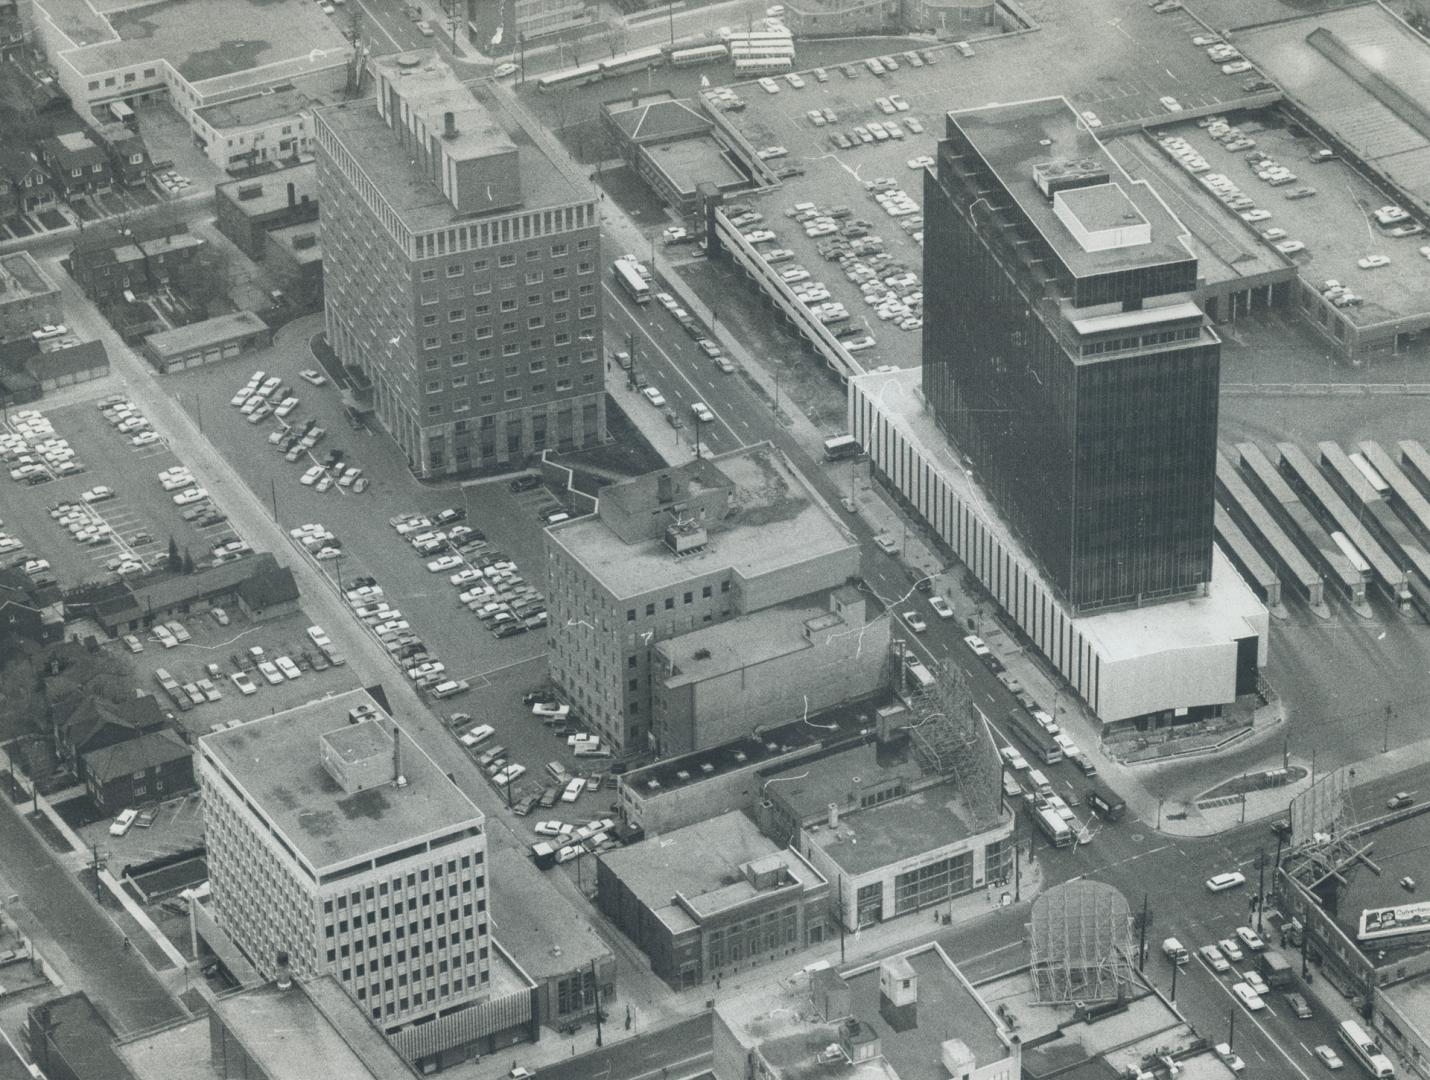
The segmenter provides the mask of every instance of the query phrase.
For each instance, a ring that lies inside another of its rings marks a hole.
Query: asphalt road
[[[22,820],[10,801],[0,798],[0,873],[9,890],[22,896],[29,916],[36,920],[73,968],[82,973],[83,985],[97,998],[96,1003],[121,1032],[135,1032],[179,1018],[185,1014],[135,951],[125,949],[123,936],[76,879]],[[15,912],[24,931],[26,919],[20,912]],[[47,947],[43,941],[37,943],[42,955]]]
[[[670,1026],[542,1069],[536,1073],[540,1080],[643,1080],[653,1077],[665,1080],[667,1076],[686,1076],[708,1065],[712,1046],[711,1018],[707,1012]]]

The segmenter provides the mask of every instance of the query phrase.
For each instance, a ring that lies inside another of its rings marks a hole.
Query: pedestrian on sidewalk
[[[123,940],[123,948],[126,952],[132,950],[132,943],[130,939],[126,935]]]

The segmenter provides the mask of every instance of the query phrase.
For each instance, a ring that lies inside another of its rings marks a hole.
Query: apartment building
[[[405,452],[414,474],[427,477],[520,464],[530,453],[595,445],[605,440],[601,313],[600,246],[595,196],[584,177],[576,176],[505,91],[490,85],[464,86],[434,52],[402,53],[372,62],[376,96],[320,109],[315,116],[328,341],[354,377],[359,401],[369,406]]]
[[[485,817],[471,800],[359,690],[209,734],[199,740],[197,768],[205,821],[210,880],[217,922],[258,971],[270,979],[286,969],[301,980],[331,974],[393,1044],[415,1063],[438,1059],[452,1048],[478,1041],[492,1024],[512,1019],[486,1016],[484,1002],[504,995],[489,955]]]
[[[766,442],[677,468],[662,470],[602,488],[596,513],[547,529],[548,604],[553,628],[548,659],[550,675],[580,716],[616,748],[666,753],[685,748],[685,736],[652,724],[653,684],[672,675],[671,665],[655,654],[654,645],[713,625],[839,588],[860,573],[860,548],[819,495],[776,449]],[[732,736],[719,729],[716,742]]]

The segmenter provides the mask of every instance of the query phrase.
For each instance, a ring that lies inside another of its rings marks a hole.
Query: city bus
[[[793,70],[793,59],[789,57],[767,57],[765,58],[745,58],[735,59],[733,67],[737,75],[752,76],[764,76],[789,72]]]
[[[670,61],[673,67],[681,67],[697,65],[725,59],[728,54],[726,47],[720,44],[709,45],[675,50],[670,53]]]
[[[598,63],[602,78],[613,78],[661,66],[665,60],[665,55],[661,48],[656,45],[602,61]]]
[[[1085,804],[1106,821],[1113,822],[1121,820],[1125,814],[1126,808],[1125,801],[1108,787],[1090,779],[1085,790]]]
[[[1035,807],[1030,810],[1040,829],[1047,837],[1052,845],[1059,848],[1073,845],[1075,839],[1071,830],[1055,810],[1047,807]]]
[[[1006,722],[1016,736],[1045,764],[1051,765],[1063,760],[1063,752],[1053,735],[1040,726],[1034,718],[1019,706],[1009,710],[1006,716]]]
[[[793,43],[786,39],[781,41],[754,43],[730,46],[731,59],[737,62],[742,59],[787,58],[793,60],[795,52]]]
[[[646,280],[630,262],[624,259],[616,259],[612,265],[615,278],[632,300],[638,304],[648,304],[651,296],[650,286]]]
[[[579,86],[600,80],[602,76],[601,68],[598,64],[592,63],[540,77],[537,81],[538,90],[542,92]]]
[[[1383,1080],[1394,1076],[1394,1067],[1389,1059],[1359,1025],[1353,1021],[1344,1021],[1339,1024],[1339,1037],[1357,1061],[1374,1076]]]

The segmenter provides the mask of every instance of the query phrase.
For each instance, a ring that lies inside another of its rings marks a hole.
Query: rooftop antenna
[[[393,729],[394,748],[393,756],[394,785],[399,788],[403,788],[408,784],[401,767],[401,752],[400,743],[401,735],[400,728],[394,720]]]

